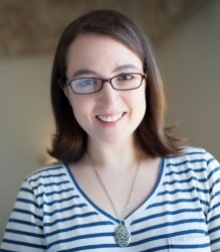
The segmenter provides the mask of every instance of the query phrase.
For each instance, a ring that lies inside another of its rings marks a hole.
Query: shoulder
[[[33,191],[40,190],[43,188],[47,188],[47,189],[61,186],[64,184],[70,183],[70,182],[67,170],[65,164],[58,162],[60,163],[56,163],[50,164],[39,169],[33,172],[26,177],[25,182],[27,184],[31,187]]]
[[[166,158],[167,167],[174,167],[178,169],[189,169],[195,172],[199,172],[199,171],[205,174],[208,176],[213,173],[218,171],[219,173],[220,169],[220,165],[219,163],[209,152],[202,148],[200,148],[188,146],[184,148],[182,154],[178,156],[170,156]]]
[[[43,178],[49,178],[54,176],[58,176],[62,173],[63,173],[65,169],[65,165],[63,163],[59,162],[55,163],[53,163],[40,168],[29,174],[26,178],[27,181],[37,180]]]
[[[170,155],[167,159],[171,162],[206,162],[208,163],[215,159],[209,152],[202,148],[188,146],[184,148],[181,154],[177,156],[178,155]]]

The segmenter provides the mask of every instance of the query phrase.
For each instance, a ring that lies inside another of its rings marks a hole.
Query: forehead
[[[131,49],[135,47],[135,46],[128,42],[109,35],[105,35],[93,33],[82,33],[84,34],[79,34],[70,44],[68,47],[67,55],[69,51],[76,47],[80,48],[84,47],[90,47],[92,50],[92,45],[94,49],[94,45],[98,44],[98,48],[99,46],[102,50],[103,49],[103,45],[102,47],[101,44],[106,45],[108,42],[108,47],[109,45],[109,44],[117,46],[124,47],[133,52],[134,54],[139,55],[139,53],[135,52],[139,50],[137,49]]]
[[[68,50],[66,62],[67,64],[67,69],[72,68],[88,67],[97,68],[101,68],[101,69],[114,67],[122,65],[132,64],[138,67],[142,68],[142,62],[138,55],[125,45],[121,42],[109,36],[93,34],[84,34],[78,36],[70,45]]]

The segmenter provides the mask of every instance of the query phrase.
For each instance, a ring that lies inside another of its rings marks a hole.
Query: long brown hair
[[[179,154],[181,151],[181,141],[176,137],[171,134],[170,128],[166,128],[164,123],[165,103],[163,85],[160,74],[151,51],[149,44],[143,33],[133,21],[125,15],[113,10],[95,10],[81,16],[69,24],[63,33],[59,41],[54,60],[52,72],[51,85],[51,97],[56,126],[56,131],[52,143],[52,148],[47,153],[58,159],[67,162],[73,162],[79,160],[85,153],[87,146],[87,133],[80,127],[73,114],[72,109],[64,93],[62,88],[65,84],[67,80],[66,75],[66,58],[70,44],[75,40],[78,35],[91,33],[109,36],[121,42],[135,53],[142,60],[145,74],[147,74],[146,97],[147,108],[146,113],[141,123],[135,133],[136,140],[146,154],[155,157],[164,157],[170,154]]]

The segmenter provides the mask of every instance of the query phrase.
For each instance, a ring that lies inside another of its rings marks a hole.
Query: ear
[[[67,98],[69,99],[69,93],[66,86],[65,88],[64,86],[63,91],[64,93]]]
[[[70,105],[71,106],[72,106],[70,96],[70,91],[68,87],[64,87],[63,90],[64,94],[66,97]]]
[[[68,100],[69,100],[69,91],[68,87],[64,87],[63,90],[64,93]]]
[[[58,79],[58,82],[61,89],[64,93],[64,94],[67,98],[69,101],[69,91],[67,86],[63,85],[62,81],[60,80],[62,79]]]

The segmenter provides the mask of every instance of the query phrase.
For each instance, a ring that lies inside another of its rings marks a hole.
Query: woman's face
[[[96,141],[104,143],[118,143],[127,139],[133,139],[133,133],[139,125],[143,118],[146,110],[145,91],[145,79],[142,85],[138,89],[127,91],[119,91],[112,88],[109,82],[105,82],[101,91],[91,94],[81,95],[73,93],[70,87],[65,87],[64,91],[72,107],[74,116],[80,125],[88,135],[90,141]],[[68,80],[86,77],[94,77],[107,79],[123,73],[143,73],[143,65],[139,57],[121,43],[108,36],[90,34],[78,36],[70,46],[67,55],[67,70],[66,75]]]

